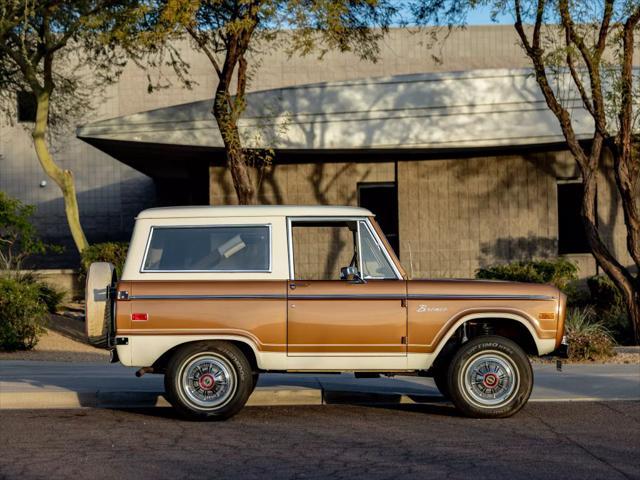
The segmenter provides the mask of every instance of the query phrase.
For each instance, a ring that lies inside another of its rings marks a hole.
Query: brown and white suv
[[[112,349],[113,360],[149,372],[164,374],[167,398],[183,414],[204,418],[228,418],[243,407],[262,372],[340,372],[432,375],[440,391],[466,415],[477,417],[502,417],[514,414],[528,401],[533,383],[533,373],[527,355],[547,355],[562,347],[566,297],[554,286],[490,281],[454,280],[409,280],[370,211],[361,208],[313,206],[227,206],[215,207],[158,208],[143,211],[137,219],[122,277],[117,281],[110,263],[91,264],[87,280],[87,333],[93,344]]]

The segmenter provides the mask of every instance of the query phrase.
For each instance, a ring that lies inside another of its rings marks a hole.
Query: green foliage
[[[587,279],[587,286],[588,286],[592,302],[597,310],[609,310],[613,308],[618,308],[623,307],[624,303],[621,295],[614,283],[610,280],[608,276],[602,275],[595,275]]]
[[[38,295],[41,302],[46,305],[47,309],[50,313],[56,313],[63,302],[66,292],[65,290],[54,287],[44,282],[40,282],[36,284],[38,288]]]
[[[577,280],[578,268],[573,262],[563,258],[549,260],[541,260],[521,261],[487,267],[476,270],[476,278],[481,279],[491,279],[545,284],[549,283],[554,285],[566,292],[571,290],[571,283]]]
[[[569,349],[570,359],[575,360],[596,360],[608,358],[614,355],[614,341],[610,331],[602,322],[594,320],[595,312],[590,306],[582,309],[568,309],[565,325],[566,338],[569,344]]]
[[[4,0],[0,4],[0,112],[11,120],[15,113],[15,94],[20,91],[25,91],[38,95],[46,91],[51,94],[47,123],[49,127],[58,130],[70,126],[95,105],[96,97],[104,93],[104,88],[117,80],[134,45],[128,43],[125,48],[119,48],[124,41],[123,32],[142,22],[144,14],[148,12],[148,3],[137,0],[78,0],[62,2],[55,0],[21,1]]]
[[[81,255],[81,278],[84,278],[91,263],[98,262],[108,262],[113,264],[117,273],[119,279],[121,276],[129,245],[127,242],[106,242],[92,245],[83,251]]]
[[[589,302],[593,307],[598,316],[607,327],[616,341],[622,344],[634,344],[634,334],[632,325],[627,313],[626,307],[624,301],[620,292],[608,276],[601,275],[597,275],[588,278],[587,283],[590,295]]]
[[[44,331],[44,327],[47,317],[47,308],[41,299],[38,284],[26,283],[15,278],[4,277],[0,279],[0,350],[10,351],[17,350],[27,350],[32,348],[37,344],[39,337]]]
[[[57,249],[41,241],[31,221],[34,210],[33,205],[26,205],[0,191],[0,269],[9,270],[20,268],[22,261],[30,255],[43,253]]]
[[[40,301],[45,305],[50,313],[56,313],[63,302],[67,292],[63,289],[58,288],[46,283],[37,272],[30,271],[28,272],[11,272],[6,276],[26,285],[33,285],[37,288]]]

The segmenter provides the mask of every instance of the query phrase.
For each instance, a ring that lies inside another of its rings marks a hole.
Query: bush
[[[609,310],[613,308],[624,308],[624,303],[621,294],[615,285],[608,276],[602,275],[595,275],[587,279],[587,285],[589,289],[592,304],[599,310]]]
[[[82,252],[81,257],[80,279],[84,279],[87,271],[92,262],[108,262],[113,264],[117,273],[119,279],[121,276],[129,245],[127,242],[109,242],[91,245]]]
[[[10,351],[17,350],[27,350],[32,348],[37,344],[39,337],[44,331],[44,327],[47,317],[47,306],[41,301],[39,288],[36,284],[26,283],[14,278],[0,278],[0,350]]]
[[[59,289],[43,282],[39,282],[35,285],[37,285],[39,294],[39,298],[41,302],[45,305],[50,313],[56,313],[63,302],[66,292],[65,290]]]
[[[32,255],[50,253],[61,253],[61,247],[44,243],[39,237],[31,220],[34,210],[34,206],[24,204],[18,200],[12,198],[0,191],[0,269],[9,270],[18,270],[25,259]]]
[[[571,285],[578,277],[578,267],[572,262],[563,258],[549,260],[541,260],[521,261],[481,268],[476,271],[476,278],[481,279],[490,279],[538,283],[550,283],[556,286],[566,293],[572,293]]]
[[[597,360],[607,358],[614,355],[614,342],[609,330],[602,322],[598,322],[593,320],[595,313],[592,307],[568,309],[565,327],[566,336],[569,346],[569,351],[570,359],[575,360]]]
[[[602,275],[598,275],[587,278],[587,283],[590,294],[589,303],[593,306],[598,317],[602,319],[602,323],[607,327],[614,338],[618,343],[625,344],[634,344],[635,338],[632,324],[628,317],[625,303],[620,292],[608,276]]]
[[[6,278],[14,278],[15,280],[28,285],[33,285],[37,288],[40,301],[45,305],[50,313],[56,313],[63,302],[66,295],[66,290],[57,288],[48,284],[42,280],[40,276],[37,272],[30,271],[28,272],[7,272]]]

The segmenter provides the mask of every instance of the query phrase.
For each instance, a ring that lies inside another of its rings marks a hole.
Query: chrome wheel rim
[[[518,388],[519,378],[517,367],[509,358],[496,351],[485,351],[470,358],[466,363],[462,371],[463,391],[469,400],[477,406],[484,408],[494,408],[506,404],[511,400]]]
[[[218,409],[230,401],[237,387],[235,368],[224,358],[212,353],[203,353],[195,356],[186,361],[180,375],[181,389],[186,401],[200,409]]]

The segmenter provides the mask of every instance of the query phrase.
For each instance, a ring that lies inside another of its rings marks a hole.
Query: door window
[[[359,272],[357,246],[357,221],[291,221],[291,230],[293,253],[294,278],[298,280],[340,280],[341,268],[349,266],[356,266]]]

